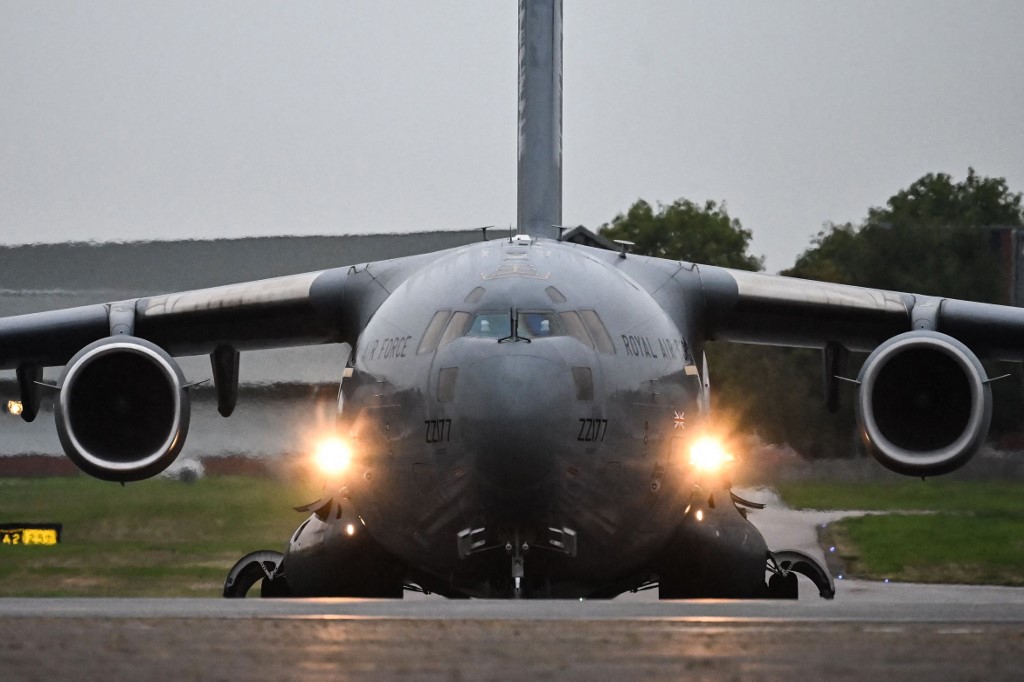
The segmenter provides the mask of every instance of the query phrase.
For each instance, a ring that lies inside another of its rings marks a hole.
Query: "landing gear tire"
[[[773,573],[767,585],[768,598],[798,599],[797,573],[808,577],[818,589],[820,597],[827,599],[833,599],[835,595],[835,586],[833,578],[824,565],[810,555],[794,550],[769,552],[767,569]]]
[[[786,574],[778,573],[772,575],[767,583],[768,598],[773,599],[798,599],[799,595],[799,587],[796,573],[791,572]]]
[[[229,572],[224,585],[223,594],[224,598],[245,598],[250,590],[257,582],[261,582],[260,592],[262,597],[285,597],[290,596],[286,583],[282,575],[275,578],[275,574],[280,567],[283,557],[282,553],[270,550],[259,550],[246,555],[235,564]]]

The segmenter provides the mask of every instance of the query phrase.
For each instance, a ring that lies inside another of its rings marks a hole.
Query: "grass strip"
[[[1017,482],[962,482],[943,480],[908,480],[893,483],[869,484],[823,482],[792,483],[779,486],[780,496],[792,507],[805,509],[890,511],[890,514],[843,519],[831,524],[826,531],[826,543],[834,545],[848,577],[934,583],[1024,585],[1024,484]],[[929,512],[912,514],[899,512]]]
[[[913,515],[897,514],[843,519],[828,526],[829,539],[845,566],[847,576],[879,580],[888,579],[909,582],[1006,585],[1024,586],[1024,518],[993,515],[975,515],[948,513],[939,513],[932,515]]]
[[[38,479],[0,479],[0,522],[61,522],[64,528],[60,545],[45,547],[13,547],[0,545],[0,596],[219,596],[228,570],[242,555],[257,549],[282,549],[303,517],[289,508],[310,501],[319,495],[319,489],[311,485],[245,477],[209,477],[191,484],[168,480],[151,480],[121,486],[81,477]]]
[[[1024,482],[964,482],[935,479],[901,479],[890,483],[799,482],[779,484],[777,488],[783,500],[792,508],[827,510],[915,511],[1017,514],[1024,515]]]

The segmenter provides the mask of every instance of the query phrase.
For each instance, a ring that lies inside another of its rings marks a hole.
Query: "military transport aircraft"
[[[335,457],[336,479],[293,535],[284,555],[264,550],[245,557],[228,573],[225,596],[242,596],[259,581],[263,595],[400,597],[406,587],[453,597],[607,597],[657,584],[661,598],[796,596],[796,572],[809,576],[824,597],[835,593],[829,573],[801,553],[771,551],[746,516],[747,501],[732,493],[708,400],[710,385],[703,347],[712,340],[822,348],[829,399],[834,401],[841,379],[855,383],[858,427],[871,453],[886,467],[914,477],[941,474],[961,466],[984,443],[993,403],[981,357],[1020,360],[1024,354],[1024,311],[1007,307],[785,278],[641,256],[560,241],[557,227],[561,217],[561,0],[523,0],[520,5],[519,234],[436,253],[226,286],[0,319],[0,368],[16,370],[27,421],[37,414],[42,390],[55,390],[56,427],[65,452],[82,470],[103,480],[126,482],[155,476],[182,450],[189,424],[189,385],[174,357],[209,353],[221,414],[230,415],[236,400],[240,351],[308,344],[349,343],[353,351],[340,383],[336,438],[325,452]],[[844,375],[844,360],[850,351],[871,353],[856,379]],[[41,386],[43,367],[64,366],[58,386]]]

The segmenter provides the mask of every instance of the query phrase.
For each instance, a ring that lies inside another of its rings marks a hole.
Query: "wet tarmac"
[[[396,679],[794,679],[1019,679],[1024,655],[1024,589],[879,584],[847,581],[833,602],[814,597],[791,602],[697,600],[659,603],[650,592],[610,601],[451,601],[423,597],[393,600],[42,599],[0,599],[0,673],[4,679],[271,679]]]

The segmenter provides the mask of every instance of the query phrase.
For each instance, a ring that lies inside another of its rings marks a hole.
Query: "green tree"
[[[989,228],[1024,225],[1021,194],[1010,192],[1003,178],[982,178],[971,168],[963,181],[955,183],[948,174],[927,174],[889,199],[884,207],[870,208],[866,222],[856,227],[850,224],[827,226],[785,274],[805,278],[990,302],[1005,302],[1008,289],[1000,259],[1000,235]]]
[[[599,229],[600,234],[609,239],[627,240],[636,243],[635,251],[640,254],[746,270],[762,270],[764,259],[747,254],[752,232],[743,228],[739,220],[729,216],[725,205],[708,200],[702,207],[686,199],[679,199],[668,205],[658,204],[656,212],[647,201],[637,200],[625,214],[620,214]]]

